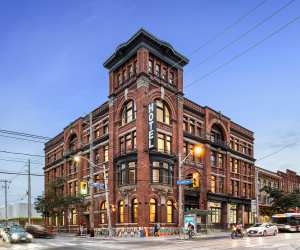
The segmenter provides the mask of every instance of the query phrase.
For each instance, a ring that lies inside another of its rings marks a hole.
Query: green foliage
[[[63,187],[64,182],[64,178],[58,178],[55,180],[47,186],[46,191],[46,195],[42,195],[37,197],[34,203],[35,209],[39,212],[45,217],[48,217],[52,215],[57,214],[58,215],[62,213],[62,211],[69,207],[71,205],[76,205],[82,203],[84,199],[83,196],[77,196],[73,195],[63,196],[59,191],[58,193],[57,189]]]
[[[267,192],[272,200],[272,207],[273,211],[283,213],[300,206],[300,190],[298,189],[290,193],[286,193],[282,191],[275,188],[269,187],[264,187],[264,188],[260,190],[263,191]]]

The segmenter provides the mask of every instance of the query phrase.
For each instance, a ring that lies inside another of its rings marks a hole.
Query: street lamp
[[[195,145],[192,151],[191,149],[190,152],[184,157],[186,158],[181,159],[182,157],[180,153],[179,156],[178,175],[179,180],[182,180],[182,168],[184,163],[189,156],[193,154],[200,157],[201,156],[204,154],[204,149],[203,145]],[[178,201],[179,217],[179,227],[183,227],[184,216],[183,199],[183,185],[181,184],[179,184],[179,197]]]
[[[106,166],[107,165],[103,164],[103,171],[104,181],[105,195],[107,204],[106,208],[107,212],[108,228],[110,238],[112,235],[112,228],[111,217],[110,208],[109,195],[108,180],[108,176],[106,172]],[[91,205],[91,211],[90,216],[92,216],[91,220],[90,218],[91,226],[91,230],[95,229],[94,228],[94,208],[93,210],[94,205],[93,194],[94,188],[91,184],[92,179],[91,181],[90,179],[90,185]],[[97,168],[97,164],[96,164],[87,158],[84,157],[80,155],[77,155],[73,157],[73,160],[78,163],[79,163],[81,159],[83,159],[87,161],[93,168]]]

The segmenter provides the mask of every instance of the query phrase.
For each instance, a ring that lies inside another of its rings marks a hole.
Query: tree
[[[272,201],[272,209],[276,212],[282,212],[280,213],[286,212],[292,209],[299,208],[300,206],[300,192],[299,188],[297,191],[297,189],[290,193],[286,193],[276,188],[269,187],[265,187],[260,190],[264,191],[269,194],[270,197]]]
[[[82,203],[85,197],[81,196],[71,195],[63,195],[62,191],[64,183],[64,179],[60,177],[47,185],[46,190],[46,194],[37,197],[34,203],[35,209],[42,214],[44,218],[46,217],[50,217],[54,215],[60,217],[62,216],[64,211],[71,205],[77,205]]]

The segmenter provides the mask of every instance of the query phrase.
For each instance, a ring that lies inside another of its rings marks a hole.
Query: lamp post
[[[112,234],[112,225],[111,218],[110,205],[109,196],[108,179],[108,175],[106,170],[106,166],[104,163],[103,168],[103,170],[102,170],[104,178],[104,183],[106,202],[107,206],[106,207],[107,213],[108,227],[109,235],[111,238]],[[97,167],[97,165],[89,159],[84,157],[80,155],[77,155],[73,158],[75,162],[80,162],[81,159],[83,159],[87,161],[93,169]],[[91,184],[93,180],[91,178],[89,183],[91,198],[92,200],[93,198],[94,187]],[[91,213],[95,212],[94,211],[93,205],[91,208]],[[94,222],[93,225],[92,224],[91,229],[93,229],[92,226],[94,227]],[[93,201],[90,203],[93,204]]]
[[[178,179],[181,180],[182,180],[182,168],[184,163],[189,156],[193,154],[196,155],[201,156],[203,153],[204,152],[203,147],[202,145],[196,145],[193,150],[190,151],[185,157],[186,158],[180,159],[182,158],[181,154],[179,154],[178,159],[179,164],[178,167]],[[179,226],[180,228],[183,227],[184,215],[184,203],[183,190],[183,186],[181,183],[179,186],[179,187],[178,210],[179,208]]]

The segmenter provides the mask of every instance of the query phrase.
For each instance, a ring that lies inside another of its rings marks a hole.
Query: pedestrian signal
[[[200,177],[199,173],[195,172],[197,173],[193,173],[192,182],[193,187],[196,188],[200,187]]]
[[[83,195],[87,195],[88,193],[88,185],[86,181],[81,181],[80,184],[80,194]]]

